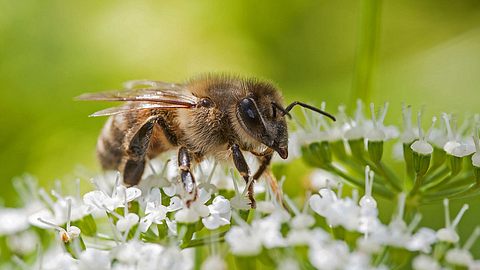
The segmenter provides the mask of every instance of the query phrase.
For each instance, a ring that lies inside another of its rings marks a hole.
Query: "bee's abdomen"
[[[125,150],[123,144],[126,134],[126,129],[122,126],[126,122],[119,118],[123,116],[117,115],[109,118],[103,128],[101,134],[98,139],[97,144],[97,155],[99,159],[101,165],[103,169],[112,170],[117,170],[120,168],[123,158],[125,154]]]

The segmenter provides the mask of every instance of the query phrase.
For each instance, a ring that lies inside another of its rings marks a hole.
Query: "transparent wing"
[[[186,106],[184,106],[167,104],[153,103],[130,103],[130,104],[114,107],[108,108],[94,113],[89,116],[92,117],[109,116],[113,115],[132,112],[137,111],[151,109],[157,109],[180,108],[190,108]]]
[[[171,90],[180,91],[185,90],[185,85],[181,84],[164,82],[160,81],[146,80],[132,80],[124,83],[124,87],[127,89],[133,89],[137,87],[144,86],[146,86],[160,90]]]
[[[198,98],[189,93],[185,86],[186,85],[168,83],[157,81],[140,80],[138,81],[131,81],[124,84],[127,89],[93,93],[88,93],[81,95],[76,98],[78,100],[114,101],[125,101],[129,103],[122,106],[110,108],[95,113],[90,116],[106,116],[134,111],[147,109],[162,108],[166,109],[173,108],[193,108],[197,105]]]

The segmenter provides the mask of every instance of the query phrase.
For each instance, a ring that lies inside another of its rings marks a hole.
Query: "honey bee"
[[[288,158],[288,137],[286,117],[294,106],[299,105],[315,111],[335,120],[333,116],[317,108],[297,101],[284,108],[281,93],[272,83],[254,78],[244,78],[232,75],[220,75],[208,74],[190,80],[185,83],[169,83],[145,80],[127,82],[124,90],[85,94],[78,97],[79,100],[124,101],[123,105],[96,112],[90,116],[110,116],[103,129],[97,143],[97,152],[102,168],[122,171],[124,184],[129,186],[139,184],[147,161],[168,150],[178,149],[178,160],[179,174],[185,190],[191,199],[187,201],[187,206],[197,197],[196,179],[192,173],[192,165],[201,161],[206,157],[212,157],[218,160],[233,160],[234,165],[246,183],[253,183],[248,186],[248,191],[251,207],[255,207],[253,184],[266,171],[275,151],[283,159]],[[257,171],[252,175],[242,152],[251,152],[257,157],[260,165]]]

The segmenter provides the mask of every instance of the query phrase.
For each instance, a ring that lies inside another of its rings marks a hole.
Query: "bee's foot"
[[[251,209],[255,209],[256,207],[256,202],[254,198],[250,198],[250,203],[249,204],[251,208]]]

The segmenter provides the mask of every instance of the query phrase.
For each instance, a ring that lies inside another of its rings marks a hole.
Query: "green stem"
[[[348,182],[353,185],[361,189],[364,189],[364,183],[361,181],[350,176],[339,169],[332,165],[329,165],[327,169],[332,171],[343,178]],[[394,195],[392,192],[378,185],[374,185],[373,189],[375,193],[388,199],[391,199]]]
[[[373,77],[378,50],[381,21],[381,0],[363,0],[362,5],[359,41],[356,54],[355,65],[355,71],[352,87],[351,104],[355,105],[356,99],[360,98],[366,102],[368,102],[371,94]]]
[[[216,243],[220,243],[225,241],[224,236],[227,233],[220,233],[222,234],[218,234],[216,237],[210,236],[208,237],[191,240],[191,241],[185,244],[180,246],[182,249],[195,247],[204,246]]]
[[[415,175],[414,186],[410,192],[410,196],[412,196],[416,194],[419,190],[422,185],[424,176],[422,175],[417,174]]]
[[[401,192],[402,190],[401,186],[399,185],[399,181],[400,181],[395,175],[389,168],[385,166],[383,162],[376,163],[377,167],[384,177],[388,182],[396,191]]]
[[[424,183],[427,184],[428,184],[434,181],[439,178],[443,178],[449,171],[449,170],[448,166],[444,165],[445,166],[438,167],[434,170],[429,170],[426,175]]]

